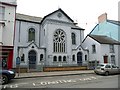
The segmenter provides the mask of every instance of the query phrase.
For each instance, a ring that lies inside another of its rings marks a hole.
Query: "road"
[[[2,86],[0,87],[4,88],[118,88],[118,77],[119,75],[102,76],[101,75],[91,74],[84,74],[82,75],[76,75],[62,76],[46,77],[29,78],[17,79],[12,80],[10,83]]]

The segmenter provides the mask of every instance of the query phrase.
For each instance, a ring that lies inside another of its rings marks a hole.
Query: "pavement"
[[[88,74],[92,74],[95,72],[92,70],[79,70],[77,71],[61,71],[47,72],[37,72],[23,73],[16,73],[15,79],[28,78],[42,77],[46,77],[55,76],[61,76],[74,75]]]

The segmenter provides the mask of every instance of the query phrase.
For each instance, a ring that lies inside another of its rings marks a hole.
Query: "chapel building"
[[[13,67],[15,68],[17,65],[16,58],[19,57],[20,57],[20,68],[25,68],[28,70],[33,70],[42,71],[43,69],[43,67],[54,67],[73,66],[86,66],[87,64],[88,57],[87,52],[87,50],[83,49],[81,45],[82,42],[84,38],[84,29],[77,26],[77,25],[63,10],[59,8],[59,9],[45,16],[44,18],[32,16],[16,13],[16,19],[15,34],[14,53],[14,60]]]

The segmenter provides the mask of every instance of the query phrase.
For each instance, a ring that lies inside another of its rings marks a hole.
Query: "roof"
[[[17,6],[16,2],[3,1],[0,1],[0,4],[2,4],[10,6]]]
[[[106,20],[109,22],[120,26],[120,21],[110,20]]]
[[[75,27],[71,27],[71,29],[83,30],[86,30],[78,26],[73,26]]]
[[[111,38],[106,36],[96,35],[87,35],[90,37],[101,44],[115,44],[120,45],[120,42],[117,41]]]
[[[46,17],[47,17],[58,11],[60,11],[69,19],[74,23],[74,22],[63,10],[59,8],[59,9],[45,16],[44,17],[44,18],[33,16],[26,15],[18,13],[16,13],[16,20],[28,21],[33,22],[42,23]]]
[[[21,48],[27,48],[33,44],[38,48],[40,49],[44,49],[46,48],[41,48],[37,46],[37,44],[33,41],[31,42],[26,46],[18,46]]]
[[[18,13],[16,13],[16,20],[19,20],[32,22],[40,23],[42,19],[41,17],[31,16]]]
[[[45,16],[44,17],[41,22],[42,23],[46,17],[47,17],[53,14],[54,13],[58,12],[58,11],[62,12],[65,16],[73,22],[75,22],[63,11],[60,7],[59,9]]]

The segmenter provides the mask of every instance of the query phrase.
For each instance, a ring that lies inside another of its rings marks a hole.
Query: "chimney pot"
[[[107,13],[105,13],[101,15],[98,17],[98,23],[101,23],[107,20]]]

